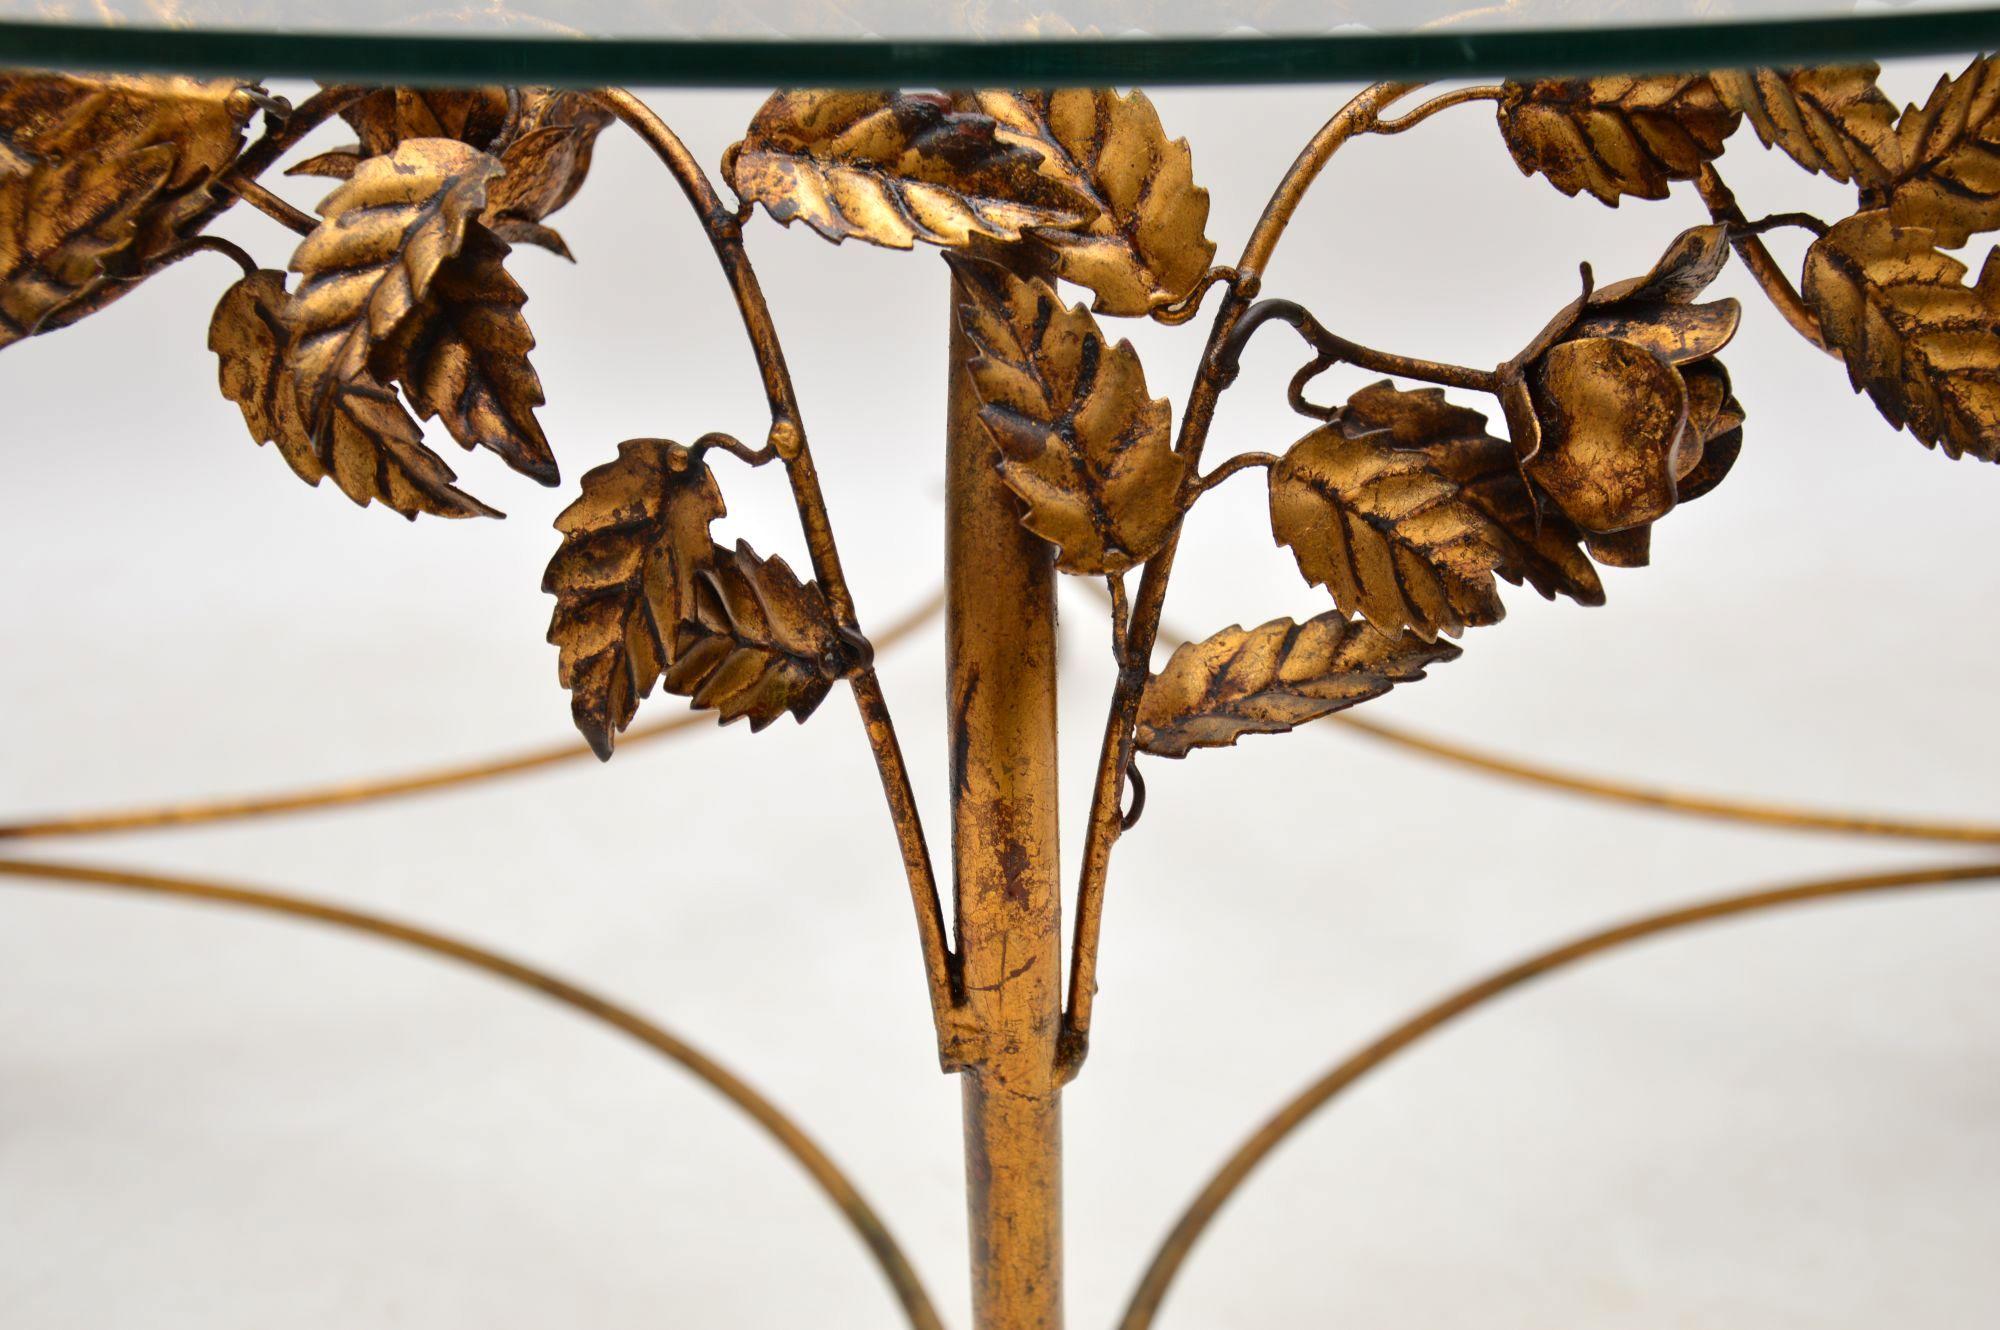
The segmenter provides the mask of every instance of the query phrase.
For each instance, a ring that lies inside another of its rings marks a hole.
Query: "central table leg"
[[[947,480],[948,657],[955,897],[968,1023],[974,1032],[963,1087],[974,1319],[977,1330],[1061,1330],[1062,1306],[1060,1102],[1056,1063],[1062,992],[1058,844],[1054,571],[1050,546],[1022,527],[1020,507],[995,468],[996,445],[977,419],[978,404],[965,370],[971,349],[952,318]],[[963,293],[953,280],[954,311]]]

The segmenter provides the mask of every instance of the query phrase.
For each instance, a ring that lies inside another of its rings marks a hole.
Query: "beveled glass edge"
[[[1551,29],[1321,35],[1296,37],[1126,38],[949,41],[492,37],[173,29],[0,22],[0,67],[298,77],[375,82],[606,84],[703,87],[1203,85],[1296,83],[1694,70],[1741,64],[1810,64],[1966,52],[2000,45],[2000,7],[1891,15]]]

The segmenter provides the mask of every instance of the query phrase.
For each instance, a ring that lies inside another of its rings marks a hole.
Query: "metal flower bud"
[[[1565,310],[1502,372],[1508,383],[1502,397],[1526,479],[1586,534],[1599,561],[1627,566],[1645,562],[1648,524],[1719,483],[1739,451],[1743,413],[1730,392],[1728,376],[1715,357],[1734,335],[1741,312],[1735,299],[1696,302],[1728,257],[1726,228],[1718,223],[1682,233],[1648,274],[1587,292]]]

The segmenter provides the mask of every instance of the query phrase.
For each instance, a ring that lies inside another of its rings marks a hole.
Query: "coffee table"
[[[308,483],[424,521],[490,515],[424,436],[444,433],[543,484],[565,483],[534,412],[542,399],[509,247],[564,247],[548,219],[582,186],[601,132],[637,134],[683,193],[733,294],[770,409],[763,438],[635,439],[575,482],[546,578],[559,674],[589,752],[677,731],[686,719],[635,721],[655,690],[751,728],[809,716],[842,684],[861,714],[903,861],[940,1066],[963,1079],[974,1326],[1011,1330],[1062,1324],[1061,1101],[1088,1056],[1111,853],[1146,808],[1142,766],[1342,713],[1459,655],[1458,637],[1501,618],[1503,583],[1588,607],[1604,599],[1596,568],[1644,565],[1653,524],[1725,481],[1746,429],[1723,362],[1740,310],[1705,289],[1731,263],[1892,422],[1944,457],[2000,462],[2000,263],[1975,274],[1955,251],[2000,224],[2000,63],[1955,61],[1927,101],[1900,109],[1877,88],[1871,58],[1961,51],[2000,40],[2000,5],[1901,5],[1861,14],[1836,0],[1252,3],[906,4],[545,0],[411,14],[405,4],[219,0],[90,5],[0,0],[0,144],[0,346],[76,324],[174,263],[205,253],[235,262],[209,329],[221,383],[252,435]],[[940,252],[951,270],[946,569],[952,828],[943,885],[873,658],[894,636],[859,623],[780,335],[750,253],[817,239]],[[1444,115],[1494,118],[1495,147],[1545,186],[1635,209],[1681,185],[1709,211],[1641,273],[1580,273],[1502,364],[1459,365],[1357,343],[1262,279],[1304,195],[1342,146]],[[162,875],[6,858],[7,877],[176,896],[321,921],[472,965],[613,1025],[699,1076],[767,1128],[851,1221],[915,1326],[946,1324],[876,1213],[812,1140],[741,1080],[651,1020],[535,968],[440,934],[318,900]],[[2000,863],[1962,863],[1814,882],[1661,912],[1551,948],[1422,1010],[1305,1088],[1227,1161],[1169,1232],[1120,1324],[1143,1330],[1210,1218],[1283,1137],[1359,1078],[1460,1014],[1549,971],[1657,933],[1797,902],[1995,879]],[[1198,165],[1134,83],[1210,83],[1374,79],[1312,133],[1239,250],[1219,262]],[[1263,473],[1273,535],[1328,604],[1316,617],[1226,629],[1156,656],[1181,524],[1206,492],[1243,472]],[[1101,587],[1114,666],[1066,956],[1058,887],[1054,595],[1061,574]],[[1633,787],[1434,743],[1434,756],[1578,793],[1704,816],[1958,844],[2000,844],[2000,826],[1841,815]],[[582,745],[335,789],[9,823],[12,841],[258,816],[462,784],[571,759]],[[1303,347],[1288,394],[1301,435],[1286,451],[1204,456],[1217,405],[1258,333]],[[701,163],[627,83],[779,86],[720,163]],[[1725,180],[1726,151],[1754,141],[1853,191],[1850,216],[1744,215]],[[716,530],[729,468],[781,469],[811,558],[802,571]],[[1162,397],[1118,321],[1208,325],[1194,381]],[[205,229],[227,208],[257,209],[298,236],[261,257]],[[327,180],[326,200],[305,214],[259,182],[281,164]],[[1313,387],[1339,365],[1387,376],[1338,402]],[[339,118],[356,144],[298,161],[300,139]],[[1784,229],[1813,237],[1799,272],[1774,259],[1763,238]],[[296,106],[246,74],[322,79]]]

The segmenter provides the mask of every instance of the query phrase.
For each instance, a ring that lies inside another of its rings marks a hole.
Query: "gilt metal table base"
[[[424,441],[422,420],[545,484],[559,483],[519,289],[504,267],[510,244],[565,245],[546,220],[583,185],[596,135],[620,123],[647,142],[693,206],[741,314],[769,402],[764,438],[633,439],[581,481],[546,576],[560,677],[590,752],[667,734],[690,720],[633,725],[654,687],[757,730],[788,712],[802,722],[843,681],[859,706],[902,852],[941,1065],[963,1076],[974,1323],[983,1330],[1052,1330],[1062,1323],[1061,1096],[1087,1057],[1110,854],[1145,807],[1136,755],[1173,759],[1342,712],[1461,654],[1450,638],[1501,619],[1500,581],[1592,606],[1605,598],[1597,567],[1646,564],[1654,522],[1723,481],[1742,446],[1744,418],[1719,359],[1740,319],[1736,301],[1700,298],[1733,253],[1791,328],[1832,355],[1890,421],[1948,455],[2000,461],[2000,262],[1971,282],[1949,250],[2000,224],[2000,64],[1981,59],[1899,113],[1865,67],[1578,79],[1457,88],[1411,104],[1419,84],[1378,83],[1341,106],[1283,176],[1234,265],[1217,266],[1189,153],[1140,92],[779,92],[722,162],[733,203],[651,108],[625,91],[327,87],[296,107],[242,80],[0,75],[0,345],[67,326],[186,256],[217,252],[240,266],[210,325],[223,393],[298,475],[410,517],[491,515]],[[946,611],[954,912],[950,923],[873,657],[935,608],[872,640],[858,623],[779,337],[745,248],[757,208],[830,239],[943,249],[950,268]],[[1585,264],[1578,293],[1496,367],[1449,365],[1356,344],[1293,301],[1263,295],[1261,276],[1307,189],[1345,143],[1483,105],[1522,171],[1610,204],[1692,182],[1713,219],[1674,238],[1648,273],[1601,285]],[[35,859],[2,859],[0,876],[229,903],[373,934],[485,970],[619,1028],[707,1082],[766,1128],[854,1224],[916,1327],[942,1324],[909,1264],[860,1194],[806,1136],[740,1080],[660,1026],[563,980],[425,929],[277,892]],[[1149,1327],[1173,1276],[1218,1208],[1279,1140],[1357,1079],[1449,1020],[1531,979],[1642,937],[1789,903],[2000,878],[1992,861],[1812,882],[1677,909],[1586,936],[1470,985],[1387,1033],[1307,1087],[1230,1158],[1169,1233],[1122,1318],[1124,1330]],[[1265,473],[1273,535],[1334,608],[1190,641],[1152,670],[1181,525],[1207,490],[1244,471]],[[1059,914],[1054,606],[1059,572],[1101,582],[1117,674],[1092,791],[1066,976]],[[1573,776],[1343,715],[1336,720],[1445,759],[1584,794],[1742,822],[1949,842],[2000,844],[2000,828],[1754,806]],[[187,824],[351,803],[523,772],[587,751],[564,747],[351,787],[0,825],[0,840]],[[1202,471],[1209,426],[1250,339],[1273,322],[1290,327],[1310,352],[1287,390],[1305,433],[1283,453],[1244,452]],[[1765,145],[1858,191],[1855,214],[1832,224],[1804,212],[1745,218],[1715,164],[1746,119]],[[723,459],[785,469],[812,562],[809,581],[743,542],[717,543]],[[1216,310],[1178,422],[1104,318],[1190,322],[1213,294]],[[259,183],[308,133],[339,117],[358,141],[291,167],[338,182],[311,216]],[[203,229],[239,200],[301,235],[286,274]],[[1337,364],[1391,376],[1336,405],[1314,400],[1312,382]],[[1814,236],[1797,284],[1760,239],[1783,226]],[[1491,396],[1504,431],[1447,393]]]

